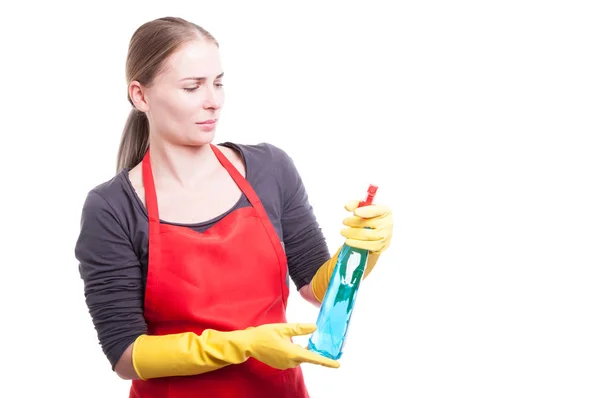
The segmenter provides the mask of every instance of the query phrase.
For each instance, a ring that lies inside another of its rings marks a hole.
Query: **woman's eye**
[[[197,86],[189,88],[185,88],[183,89],[189,92],[192,92],[198,89],[199,87],[200,86]]]

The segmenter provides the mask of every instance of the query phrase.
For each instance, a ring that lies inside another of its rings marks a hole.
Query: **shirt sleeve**
[[[281,219],[283,239],[287,257],[290,277],[298,289],[310,283],[317,270],[331,257],[324,235],[315,216],[301,177],[293,161],[287,153],[279,149],[274,152],[275,167],[281,189],[282,205],[282,214]]]
[[[83,282],[85,299],[101,346],[113,369],[125,350],[140,335],[146,333],[147,329],[143,313],[143,289],[142,268],[128,236],[108,202],[97,192],[93,190],[88,194],[82,210],[80,234],[76,243],[75,256],[79,262],[79,271]]]

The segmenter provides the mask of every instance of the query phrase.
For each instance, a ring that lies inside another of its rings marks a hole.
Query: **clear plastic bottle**
[[[344,244],[341,249],[329,283],[328,288],[322,302],[316,324],[318,329],[311,335],[308,344],[308,349],[327,357],[336,360],[341,357],[358,291],[363,277],[368,257],[368,251],[352,247]],[[370,185],[365,201],[359,202],[359,207],[372,204],[378,186]]]

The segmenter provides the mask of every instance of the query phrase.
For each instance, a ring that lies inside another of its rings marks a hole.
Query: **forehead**
[[[172,79],[178,79],[197,76],[210,78],[215,77],[222,73],[219,49],[217,45],[211,42],[204,40],[195,40],[184,44],[169,57],[165,62],[163,74],[165,78]]]

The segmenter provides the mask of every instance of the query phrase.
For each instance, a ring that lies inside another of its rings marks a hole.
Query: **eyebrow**
[[[188,77],[180,79],[180,81],[191,80],[199,81],[203,81],[207,79],[206,77]],[[219,79],[223,77],[224,73],[225,72],[221,72],[216,78],[217,79]]]

